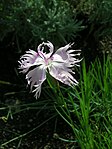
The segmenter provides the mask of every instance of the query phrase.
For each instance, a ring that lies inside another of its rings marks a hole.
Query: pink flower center
[[[45,62],[47,66],[52,64],[53,58],[54,57],[50,57],[46,59],[45,58]]]
[[[51,64],[53,60],[53,56],[47,58],[47,54],[42,53],[44,52],[39,51],[38,53],[41,58],[45,61],[45,65],[47,66]]]

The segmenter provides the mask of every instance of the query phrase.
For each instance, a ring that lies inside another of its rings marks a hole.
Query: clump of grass
[[[72,129],[74,134],[74,142],[77,142],[81,149],[93,149],[95,148],[100,149],[107,148],[111,148],[112,136],[112,92],[111,94],[112,86],[112,66],[111,62],[109,58],[108,57],[106,61],[104,58],[103,64],[97,59],[91,66],[87,72],[85,62],[83,62],[82,67],[81,79],[80,80],[79,86],[74,87],[74,88],[67,91],[67,89],[63,90],[67,92],[67,96],[65,98],[63,95],[61,90],[60,89],[61,99],[61,103],[60,105],[57,101],[57,105],[55,105],[56,110],[59,114],[68,124]]]

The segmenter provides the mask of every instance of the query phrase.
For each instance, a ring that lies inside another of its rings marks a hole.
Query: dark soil
[[[56,116],[50,120],[30,133],[29,133],[25,136],[18,139],[9,143],[2,147],[0,148],[7,149],[69,149],[74,148],[77,146],[76,143],[73,143],[62,141],[58,138],[58,136],[68,140],[72,140],[73,138],[72,132],[68,126],[59,116]],[[38,114],[38,110],[27,110],[25,111],[20,113],[13,116],[13,119],[10,118],[6,121],[5,122],[2,118],[0,121],[0,145],[22,134],[26,133],[35,128],[41,124],[49,118],[54,112],[54,116],[55,115],[54,111],[52,114],[50,110],[43,110],[42,112]]]

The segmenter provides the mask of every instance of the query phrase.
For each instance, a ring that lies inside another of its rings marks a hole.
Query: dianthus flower
[[[19,69],[20,69],[22,73],[26,74],[26,79],[28,83],[30,86],[31,91],[36,93],[35,94],[36,98],[40,96],[41,91],[41,87],[43,83],[46,79],[46,73],[48,73],[54,78],[67,85],[72,86],[77,85],[78,83],[76,79],[71,75],[76,73],[72,71],[73,66],[79,66],[78,63],[82,60],[78,60],[76,57],[76,55],[80,55],[80,53],[76,54],[72,52],[76,52],[81,50],[76,50],[70,49],[73,44],[67,44],[66,46],[59,48],[55,53],[54,51],[54,47],[52,43],[48,41],[49,42],[44,42],[38,46],[37,51],[34,51],[30,49],[22,56],[21,57],[19,63]],[[45,51],[45,47],[48,47],[48,51]]]

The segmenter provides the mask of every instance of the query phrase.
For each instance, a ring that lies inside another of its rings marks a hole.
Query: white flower
[[[71,69],[74,65],[79,66],[77,63],[81,62],[79,61],[82,61],[75,58],[76,55],[80,55],[80,53],[76,54],[72,53],[81,50],[76,50],[68,49],[74,44],[67,44],[66,46],[59,48],[54,54],[54,47],[52,43],[48,41],[49,42],[44,42],[38,46],[37,51],[38,52],[36,52],[32,50],[27,51],[20,59],[19,64],[20,64],[19,68],[21,71],[19,72],[25,73],[27,81],[31,88],[32,93],[33,92],[36,92],[35,97],[36,95],[36,98],[40,96],[42,83],[46,80],[46,73],[49,73],[51,76],[65,84],[70,86],[77,85],[78,83],[74,77],[71,75],[76,73]],[[47,52],[45,51],[45,47],[47,47],[49,48]]]

